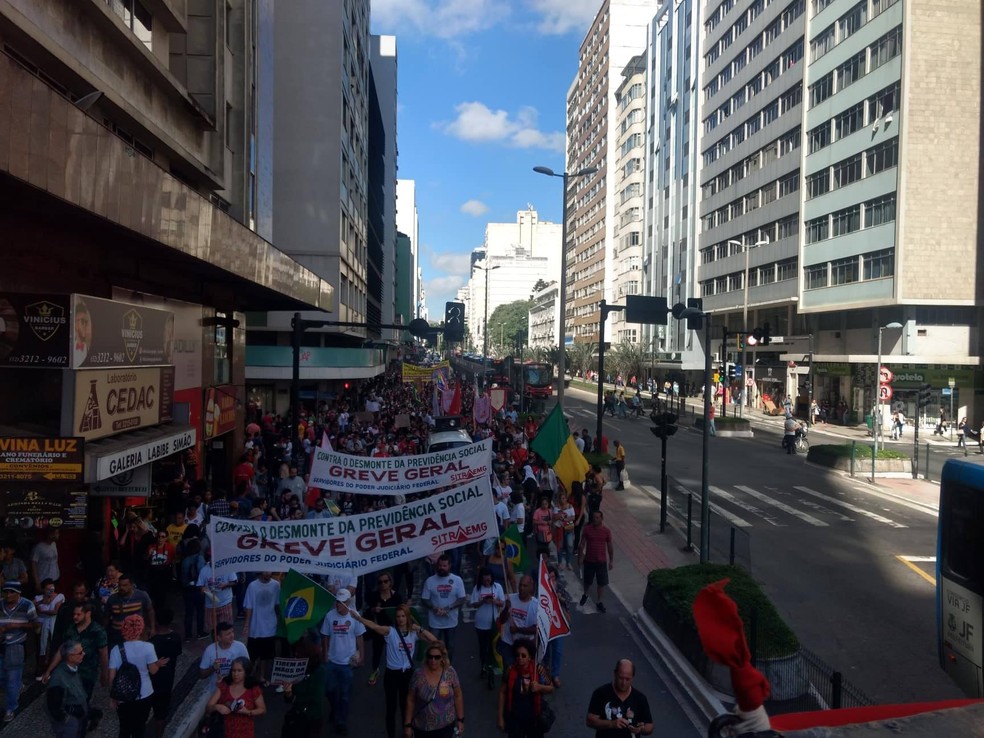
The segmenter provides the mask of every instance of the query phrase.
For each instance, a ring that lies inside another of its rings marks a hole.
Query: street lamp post
[[[566,370],[566,284],[568,225],[568,183],[570,179],[593,174],[597,171],[597,167],[585,167],[574,173],[563,172],[559,173],[554,172],[551,168],[543,166],[535,166],[532,171],[548,176],[563,178],[562,235],[562,239],[559,292],[558,297],[560,316],[560,321],[558,363],[557,401],[563,410],[564,392],[564,385]]]
[[[880,373],[882,361],[882,335],[884,330],[889,329],[900,329],[904,326],[897,322],[891,322],[883,326],[879,326],[878,330],[877,349],[877,360],[874,383],[874,406],[872,412],[872,432],[874,447],[876,454],[878,449],[878,437],[882,429],[880,386]],[[918,421],[918,410],[917,412],[917,423]]]
[[[744,289],[743,310],[741,363],[742,369],[740,392],[741,401],[740,405],[739,416],[743,418],[743,407],[748,403],[746,373],[747,350],[744,341],[748,334],[749,277],[750,263],[750,251],[755,248],[769,244],[769,239],[767,237],[749,246],[740,241],[730,239],[727,243],[741,245],[745,254],[744,279],[743,285]]]
[[[485,275],[484,314],[483,325],[483,378],[482,383],[483,391],[486,387],[488,378],[488,316],[489,292],[489,272],[493,270],[501,268],[501,265],[490,266],[488,263],[488,258],[486,255],[486,265],[474,267],[484,271]]]
[[[701,564],[708,563],[709,559],[710,533],[709,482],[709,459],[710,413],[712,398],[711,324],[711,315],[693,307],[685,308],[679,311],[674,306],[674,315],[677,319],[702,318],[704,326],[704,347],[705,351],[702,443],[701,512],[701,523],[699,560]]]

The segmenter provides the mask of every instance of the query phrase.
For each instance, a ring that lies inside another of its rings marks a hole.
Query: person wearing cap
[[[6,580],[2,586],[2,607],[0,607],[0,632],[3,636],[3,648],[0,652],[0,676],[5,692],[5,707],[4,722],[12,721],[16,712],[23,681],[25,646],[28,631],[33,629],[38,614],[32,602],[21,597],[21,583],[17,580]]]
[[[327,667],[326,694],[332,706],[335,719],[335,732],[342,736],[347,735],[347,722],[353,682],[353,668],[363,663],[365,626],[351,615],[348,604],[352,599],[352,593],[346,588],[340,588],[335,594],[335,607],[326,614],[321,626],[322,644],[322,658]]]

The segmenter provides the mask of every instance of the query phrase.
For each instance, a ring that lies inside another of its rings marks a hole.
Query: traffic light
[[[695,317],[687,317],[687,330],[701,330],[703,327],[703,318],[699,316]],[[695,308],[698,310],[703,311],[702,298],[687,298],[687,308]]]
[[[733,364],[729,364],[727,368],[727,375],[729,379],[733,379],[735,376],[735,365]]]
[[[446,341],[455,342],[464,340],[464,327],[465,307],[463,302],[446,302],[444,325],[444,336]]]
[[[771,342],[770,324],[767,322],[763,325],[761,342],[763,346],[768,346]]]
[[[771,343],[770,324],[766,323],[760,328],[756,327],[746,339],[748,345],[752,346],[759,345],[766,346]]]
[[[918,406],[921,408],[925,408],[931,404],[932,396],[931,397],[932,387],[930,383],[922,383],[918,391]]]
[[[654,436],[664,439],[675,434],[679,428],[676,424],[678,420],[678,415],[673,413],[664,412],[662,413],[655,413],[651,416],[655,425],[650,429]]]
[[[736,342],[736,347],[738,351],[743,351],[745,347],[745,338],[743,334],[739,333],[736,336],[737,344]]]

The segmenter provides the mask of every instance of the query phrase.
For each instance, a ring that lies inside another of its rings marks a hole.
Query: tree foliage
[[[549,286],[547,282],[541,278],[542,279],[538,279],[532,290],[534,294],[544,289]]]
[[[567,350],[567,360],[572,374],[579,372],[584,373],[595,366],[597,355],[597,343],[591,342],[573,343]]]
[[[526,333],[528,326],[528,315],[531,304],[530,300],[519,300],[498,306],[489,317],[487,327],[490,352],[495,351],[497,356],[505,356],[511,353],[514,346],[517,332]]]
[[[627,381],[633,375],[638,378],[641,374],[647,360],[647,356],[642,344],[625,341],[612,346],[611,350],[606,353],[606,372],[615,376],[619,374]]]

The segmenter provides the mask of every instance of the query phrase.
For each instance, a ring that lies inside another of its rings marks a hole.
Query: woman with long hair
[[[561,487],[558,491],[552,510],[552,515],[558,563],[563,565],[566,561],[566,568],[572,571],[573,545],[576,514],[573,504],[568,499],[567,492]]]
[[[443,642],[435,641],[427,646],[424,666],[416,670],[411,678],[404,714],[404,736],[415,738],[452,738],[457,727],[459,735],[463,734],[465,717],[461,685],[456,671],[449,663],[447,650]]]
[[[154,646],[142,639],[145,626],[143,618],[136,614],[125,617],[120,631],[124,642],[114,647],[109,656],[109,683],[113,684],[117,673],[124,661],[136,666],[140,677],[140,690],[137,699],[125,702],[119,702],[115,699],[111,699],[110,705],[119,715],[119,738],[143,738],[151,707],[151,698],[153,688],[150,676],[169,663],[169,658],[158,658]]]
[[[403,603],[403,599],[393,588],[393,577],[390,572],[384,570],[378,574],[376,581],[376,588],[366,594],[366,606],[363,611],[368,615],[367,620],[381,626],[391,626],[393,622],[391,616],[391,611]],[[372,663],[372,669],[368,681],[369,686],[373,686],[377,683],[383,654],[386,652],[387,646],[383,636],[377,630],[369,628],[369,638],[373,644]]]
[[[261,687],[249,674],[251,670],[249,658],[237,657],[232,660],[229,674],[220,680],[206,707],[206,713],[217,713],[224,716],[224,738],[255,738],[255,718],[267,713]]]
[[[542,709],[542,698],[555,690],[545,666],[534,662],[535,647],[532,641],[521,639],[514,642],[512,646],[514,661],[504,676],[498,699],[498,729],[507,733],[508,738],[543,738],[544,733],[538,726],[538,719]]]
[[[480,678],[487,678],[493,668],[492,643],[496,629],[496,623],[499,613],[505,602],[505,594],[502,586],[499,582],[495,581],[491,570],[486,567],[479,570],[475,586],[472,592],[470,601],[475,607],[475,625],[479,646]]]
[[[419,637],[431,644],[436,641],[436,637],[413,620],[409,605],[401,604],[395,608],[392,625],[385,625],[367,619],[353,610],[352,616],[380,638],[384,644],[386,655],[386,669],[384,673],[384,687],[386,710],[386,730],[389,738],[395,738],[395,720],[399,706],[406,704],[411,679],[413,672],[413,653]]]

